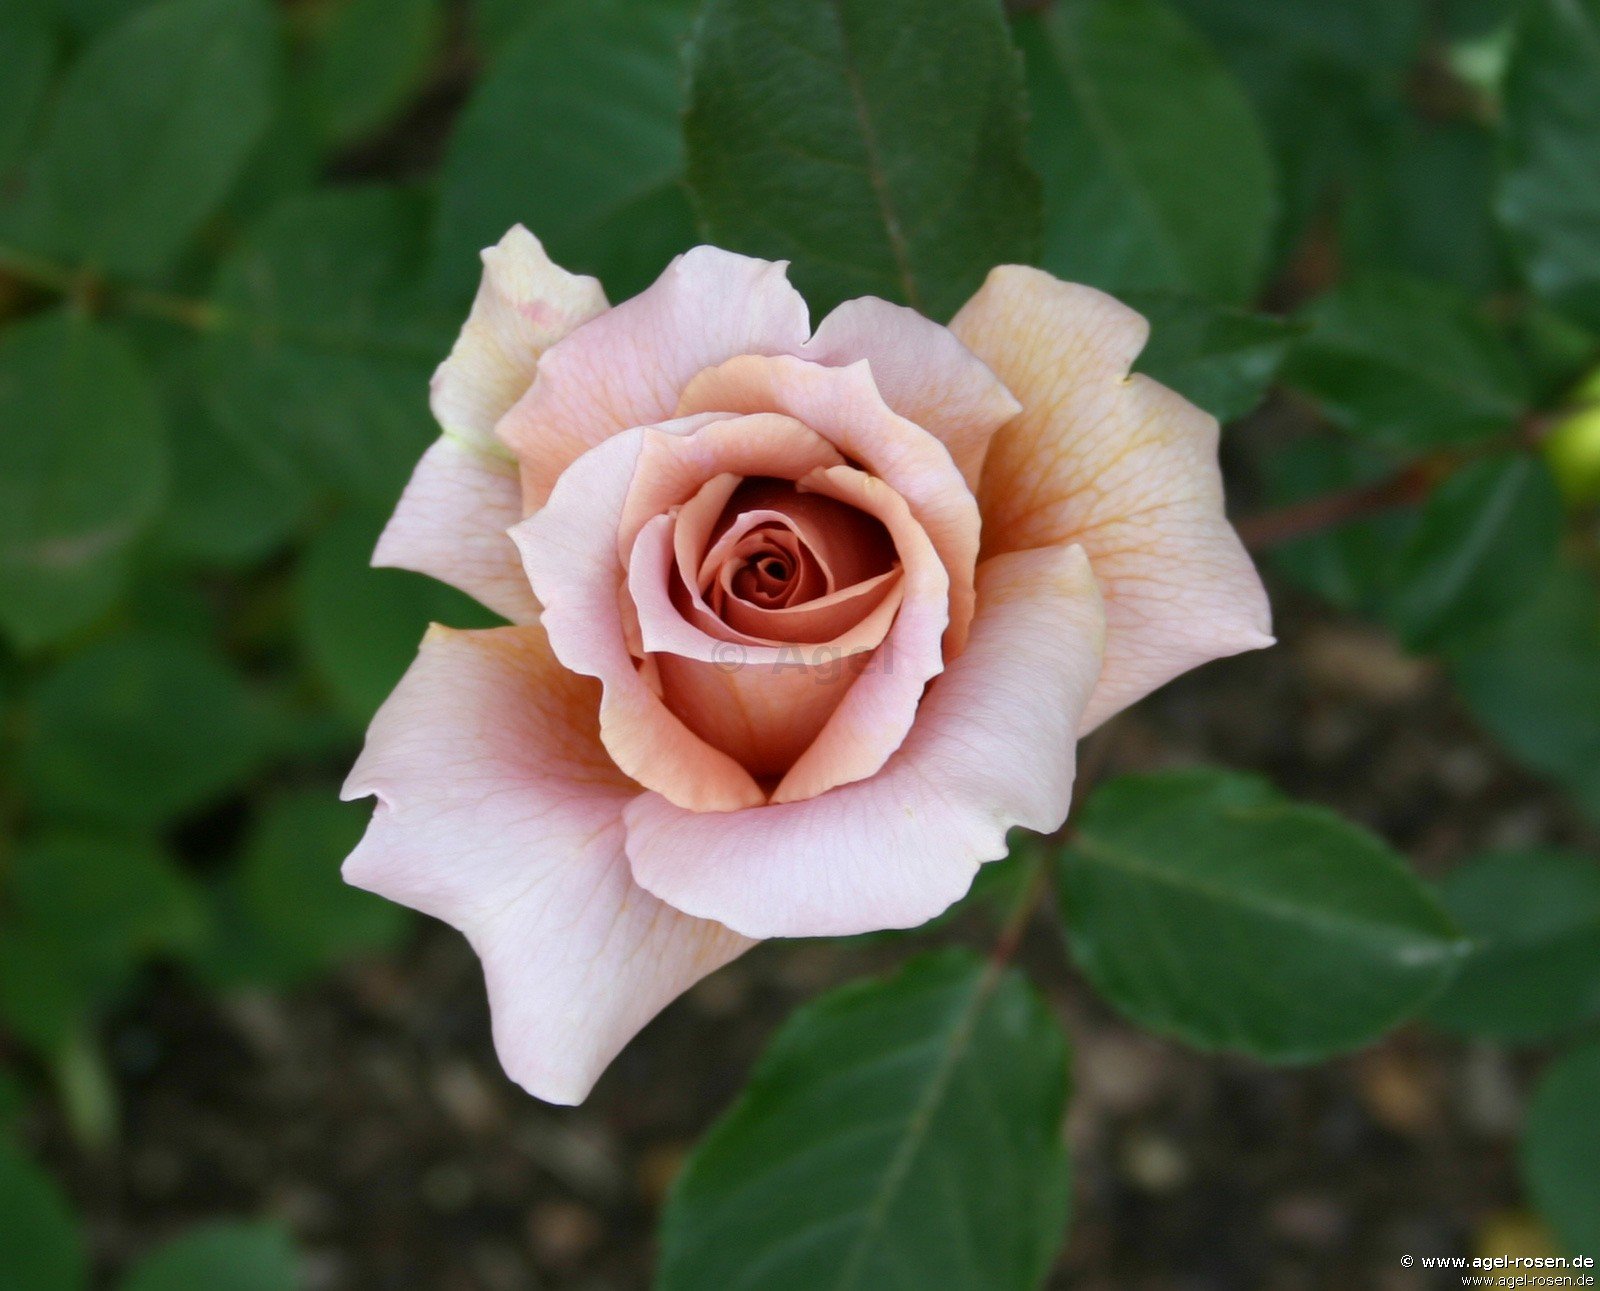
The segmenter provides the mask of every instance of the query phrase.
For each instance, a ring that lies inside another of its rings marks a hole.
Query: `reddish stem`
[[[1433,459],[1424,459],[1379,482],[1321,495],[1241,519],[1235,526],[1246,547],[1253,551],[1261,551],[1356,520],[1422,501],[1428,494],[1441,473],[1439,463]]]

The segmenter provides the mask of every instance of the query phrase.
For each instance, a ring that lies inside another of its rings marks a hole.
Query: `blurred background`
[[[466,628],[495,620],[452,591],[365,560],[432,427],[425,392],[477,285],[477,251],[520,220],[569,268],[599,274],[616,302],[697,239],[681,130],[688,0],[0,0],[0,1289],[619,1291],[649,1285],[660,1203],[685,1153],[735,1097],[766,1038],[799,1003],[930,942],[992,939],[1003,864],[956,913],[919,935],[763,945],[668,1008],[575,1111],[531,1101],[497,1069],[477,962],[458,935],[339,883],[369,807],[336,800],[364,728],[432,619]],[[1231,508],[1265,563],[1282,645],[1184,678],[1114,722],[1085,754],[1102,774],[1209,762],[1257,772],[1380,833],[1438,882],[1467,926],[1514,899],[1483,854],[1559,851],[1547,903],[1523,929],[1587,985],[1546,1023],[1537,972],[1511,1013],[1461,1000],[1363,1053],[1303,1070],[1201,1054],[1122,1023],[1085,988],[1046,920],[1021,955],[1073,1036],[1075,1222],[1050,1286],[1088,1291],[1406,1290],[1446,1284],[1399,1265],[1400,1254],[1551,1253],[1560,1239],[1527,1183],[1573,1165],[1526,1164],[1528,1102],[1547,1064],[1600,1018],[1600,616],[1596,595],[1600,388],[1584,389],[1600,349],[1600,11],[1584,0],[1068,0],[1014,5],[1045,195],[1044,266],[1127,295],[1156,325],[1141,365],[1223,418]],[[1561,1232],[1591,1234],[1592,1159],[1562,1194]],[[1471,551],[1473,595],[1441,603],[1440,552]],[[1551,1133],[1590,1133],[1598,1103],[1547,1112]],[[1538,187],[1554,170],[1589,206]]]

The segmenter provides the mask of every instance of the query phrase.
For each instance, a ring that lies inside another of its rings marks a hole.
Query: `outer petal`
[[[885,405],[866,362],[835,369],[792,357],[743,356],[701,373],[685,389],[679,404],[680,416],[713,410],[731,413],[777,412],[796,419],[826,439],[845,456],[857,460],[905,499],[917,521],[925,528],[949,575],[950,624],[945,637],[947,654],[962,650],[973,611],[973,573],[979,550],[980,511],[944,444]]]
[[[1106,599],[1107,637],[1104,672],[1083,721],[1086,731],[1177,675],[1207,661],[1272,644],[1269,606],[1260,579],[1224,513],[1215,420],[1162,385],[1127,373],[1149,332],[1144,319],[1107,295],[1024,267],[1001,266],[950,324],[955,334],[991,366],[1024,406],[1024,412],[999,432],[991,446],[979,490],[985,555],[1077,542],[1087,550]]]
[[[496,431],[521,462],[526,508],[530,512],[543,505],[564,469],[586,450],[626,428],[656,423],[671,416],[683,386],[699,371],[737,355],[790,353],[805,342],[809,328],[806,305],[784,276],[786,265],[748,258],[703,245],[677,258],[647,291],[609,311],[552,348],[541,363],[534,384],[501,421]]]
[[[539,610],[506,530],[523,517],[514,463],[492,432],[497,421],[530,384],[541,353],[562,336],[607,307],[598,281],[568,273],[552,263],[535,237],[519,224],[483,253],[484,273],[471,312],[448,358],[437,368],[431,383],[431,407],[445,434],[422,458],[374,553],[374,564],[420,571],[461,589],[514,622],[534,622]]]
[[[601,679],[600,735],[616,764],[631,777],[695,811],[722,811],[764,802],[765,794],[741,764],[692,733],[667,707],[634,663],[619,596],[625,575],[614,541],[647,429],[636,428],[611,437],[581,456],[562,476],[547,505],[511,531],[535,591],[544,607],[542,621],[556,656],[572,671]]]
[[[624,855],[621,811],[637,789],[615,770],[598,741],[594,720],[599,688],[556,663],[540,627],[472,632],[431,629],[413,666],[373,721],[364,752],[345,786],[344,797],[378,796],[372,824],[343,869],[349,882],[445,920],[465,933],[484,962],[497,1050],[508,1073],[531,1093],[555,1103],[579,1103],[616,1052],[671,999],[751,944],[720,925],[697,920],[667,907],[633,884]]]
[[[373,565],[423,572],[463,591],[516,624],[537,620],[538,606],[508,529],[521,520],[521,492],[514,468],[509,462],[481,453],[451,438],[441,437],[422,457],[374,552]]]
[[[518,224],[495,246],[481,252],[485,270],[471,312],[449,356],[438,368],[431,382],[431,408],[445,433],[503,457],[504,449],[493,436],[496,423],[530,386],[541,354],[576,327],[606,310],[607,304],[601,285],[595,278],[570,274],[550,261],[538,239]]]
[[[994,433],[1021,410],[1020,405],[992,371],[946,328],[905,307],[873,297],[863,297],[840,304],[820,324],[814,336],[800,351],[801,357],[829,366],[845,366],[866,358],[882,399],[899,415],[926,429],[945,444],[971,489],[976,490],[987,450]]]
[[[638,882],[676,907],[758,937],[837,935],[920,924],[964,894],[979,864],[1006,854],[1006,830],[1016,824],[1047,832],[1063,823],[1070,799],[1078,723],[1098,671],[1103,619],[1094,579],[1082,549],[1049,548],[993,558],[978,570],[979,608],[968,648],[930,688],[912,732],[878,775],[808,800],[719,815],[684,812],[656,794],[644,794],[627,807],[628,855]]]

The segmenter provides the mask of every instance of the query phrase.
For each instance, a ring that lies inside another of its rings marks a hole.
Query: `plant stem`
[[[1424,459],[1378,482],[1320,495],[1238,520],[1236,528],[1247,550],[1260,551],[1425,499],[1440,473],[1434,459]]]
[[[1537,451],[1556,424],[1584,406],[1580,405],[1542,413],[1529,413],[1509,436],[1466,450],[1444,450],[1416,460],[1378,481],[1316,496],[1237,520],[1235,527],[1247,549],[1261,551],[1352,522],[1425,501],[1434,488],[1458,467],[1487,451]]]

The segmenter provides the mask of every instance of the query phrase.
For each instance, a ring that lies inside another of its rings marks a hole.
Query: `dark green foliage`
[[[915,959],[890,978],[847,985],[795,1014],[772,1042],[743,1097],[698,1148],[673,1192],[663,1227],[661,1291],[717,1288],[804,1291],[892,1288],[896,1291],[1018,1291],[1038,1285],[1059,1243],[1068,1202],[1068,1168],[1060,1131],[1067,1089],[1066,1043],[1056,1023],[1018,974],[990,969],[966,952],[947,952]]]
[[[1024,158],[1024,103],[1020,69],[995,0],[946,0],[932,7],[917,0],[708,0],[692,46],[690,107],[685,124],[690,185],[711,239],[736,250],[793,261],[795,280],[820,311],[847,297],[870,294],[908,303],[940,320],[951,316],[995,263],[1033,260],[1039,235],[1039,183]]]

